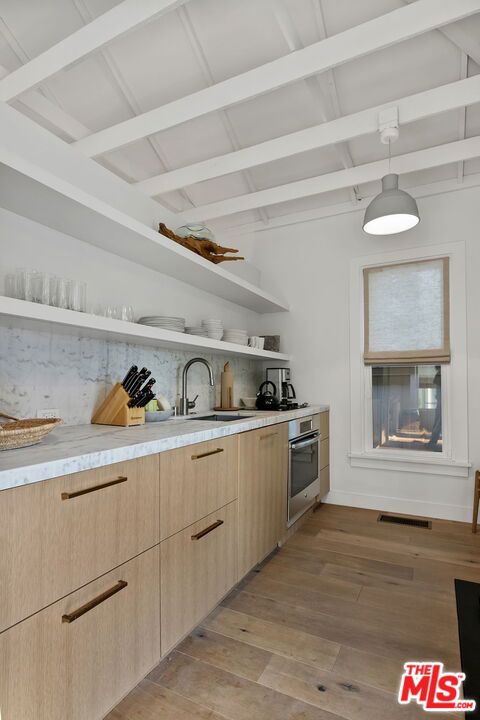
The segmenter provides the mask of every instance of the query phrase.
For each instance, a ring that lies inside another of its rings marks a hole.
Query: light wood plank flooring
[[[378,512],[327,505],[314,514],[280,551],[249,575],[204,622],[110,713],[107,720],[299,720],[421,720],[430,716],[415,706],[399,707],[395,697],[404,660],[442,660],[449,669],[460,671],[453,577],[480,582],[480,537],[471,534],[469,525],[434,520],[431,530],[377,523]],[[435,713],[436,720],[451,716]]]

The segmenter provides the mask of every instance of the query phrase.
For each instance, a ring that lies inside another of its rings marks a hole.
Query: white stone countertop
[[[0,491],[57,477],[103,466],[189,445],[288,421],[328,410],[329,405],[312,405],[298,410],[274,412],[245,410],[238,413],[243,419],[226,423],[202,420],[201,416],[176,417],[160,423],[147,423],[143,426],[127,428],[97,425],[87,425],[60,427],[53,431],[39,445],[0,452]]]

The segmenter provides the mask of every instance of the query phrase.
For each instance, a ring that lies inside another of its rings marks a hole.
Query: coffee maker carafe
[[[291,382],[291,375],[290,368],[266,368],[266,380],[271,382],[275,385],[277,394],[276,396],[280,405],[280,409],[294,409],[298,408],[294,386]]]

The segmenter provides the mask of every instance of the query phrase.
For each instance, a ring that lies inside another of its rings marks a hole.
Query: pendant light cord
[[[391,140],[389,137],[388,144],[388,169],[390,175],[391,173]]]

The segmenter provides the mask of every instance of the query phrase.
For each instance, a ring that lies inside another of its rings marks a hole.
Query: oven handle
[[[305,440],[296,443],[292,443],[290,446],[291,450],[296,450],[304,448],[313,445],[319,441],[320,436],[319,432]]]

